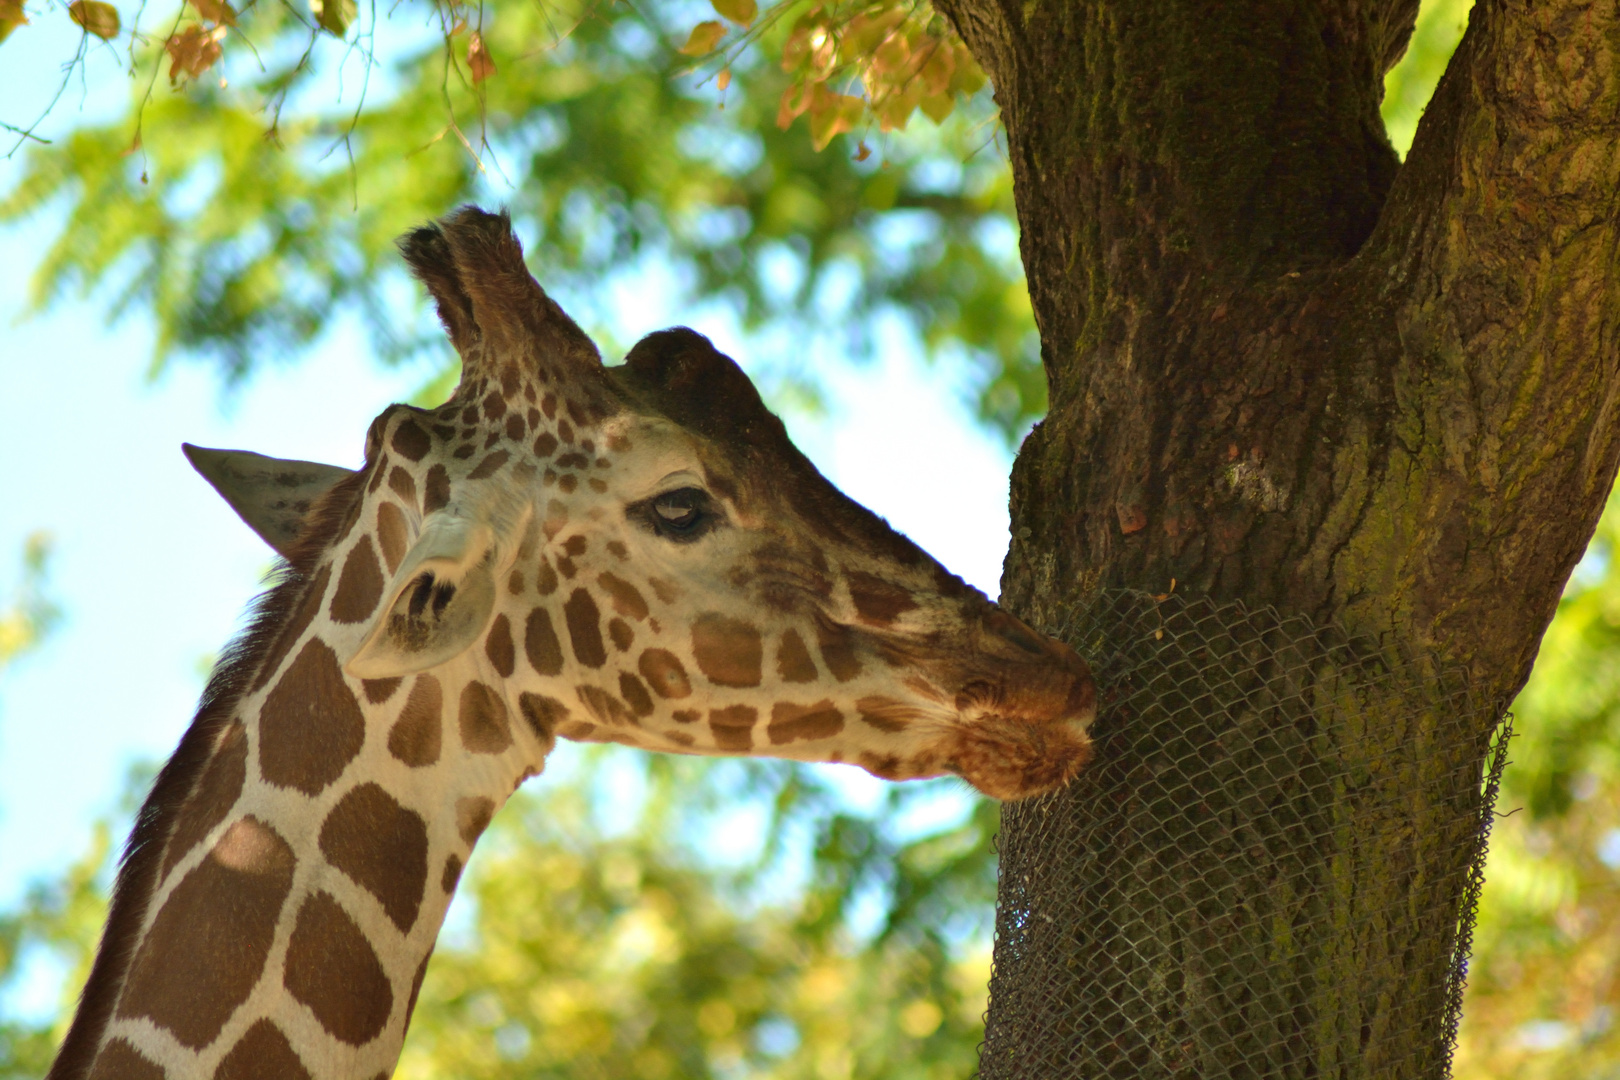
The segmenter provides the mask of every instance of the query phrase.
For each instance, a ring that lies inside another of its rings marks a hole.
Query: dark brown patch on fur
[[[789,683],[809,683],[818,680],[818,671],[801,636],[796,629],[790,628],[783,633],[779,645],[775,668],[780,678]]]
[[[379,505],[377,513],[377,538],[390,575],[396,571],[408,548],[408,528],[403,512],[392,502],[384,502]]]
[[[396,466],[389,473],[389,487],[408,504],[414,506],[416,502],[416,490],[414,478],[404,469]]]
[[[368,536],[362,536],[351,550],[345,562],[330,608],[330,615],[336,622],[352,624],[365,621],[375,612],[385,584],[374,548]]]
[[[468,480],[482,480],[492,475],[504,465],[510,456],[506,450],[496,450],[485,457],[468,476]]]
[[[630,583],[608,571],[598,575],[598,581],[609,594],[616,612],[639,621],[645,619],[650,611],[643,595]]]
[[[548,457],[555,452],[559,444],[555,435],[548,431],[539,435],[534,442],[533,449],[535,456],[542,458]]]
[[[560,476],[558,483],[559,489],[566,494],[571,494],[577,489],[578,483],[578,479],[573,473],[567,473]]]
[[[676,587],[655,576],[649,576],[648,582],[657,598],[664,604],[673,604],[680,594]]]
[[[690,748],[694,746],[696,741],[691,735],[678,731],[666,731],[661,733],[663,738],[676,745],[685,748]]]
[[[557,728],[569,715],[569,709],[561,702],[548,696],[527,692],[520,694],[519,705],[521,714],[539,739],[543,742],[550,742]]]
[[[508,417],[505,423],[504,430],[506,437],[513,442],[520,442],[525,438],[527,430],[524,418],[515,413]]]
[[[336,537],[359,515],[366,471],[363,467],[318,498],[307,513],[301,536],[289,552],[278,582],[254,604],[245,631],[226,647],[207,684],[199,709],[177,750],[161,770],[136,820],[119,868],[106,927],[77,1012],[49,1074],[50,1080],[76,1080],[86,1075],[126,979],[153,889],[158,883],[165,842],[180,811],[213,754],[221,729],[232,720],[241,698],[269,681],[322,604],[330,568],[316,568]],[[385,414],[372,422],[366,441],[368,459],[376,453]]]
[[[364,783],[351,790],[331,811],[320,831],[319,846],[327,861],[373,895],[401,933],[408,933],[416,921],[426,883],[428,839],[426,826],[421,816],[403,806],[376,783]]]
[[[859,717],[862,721],[879,730],[888,733],[894,733],[904,730],[909,724],[909,720],[900,713],[911,711],[911,707],[894,699],[878,696],[868,696],[857,699],[856,706]]]
[[[388,749],[393,756],[408,766],[421,767],[433,764],[439,759],[442,736],[442,690],[439,682],[433,675],[421,674],[416,677],[406,702],[388,736]]]
[[[555,465],[560,469],[589,469],[590,461],[584,454],[577,451],[571,451],[558,458]]]
[[[336,780],[362,748],[365,730],[364,716],[345,683],[332,649],[319,639],[311,639],[266,698],[259,720],[259,770],[267,782],[314,795]]]
[[[552,624],[549,612],[543,608],[535,608],[527,617],[525,631],[525,653],[530,664],[538,674],[549,676],[560,674],[563,664],[563,659],[560,642]]]
[[[847,682],[861,673],[862,665],[855,649],[855,633],[848,628],[819,618],[816,622],[818,642],[824,664],[839,682]]]
[[[426,477],[423,506],[423,514],[429,514],[447,505],[450,499],[451,487],[447,469],[441,463],[431,467]]]
[[[179,816],[169,839],[161,873],[165,878],[175,865],[225,819],[240,795],[245,781],[248,749],[245,726],[238,722],[229,725]]]
[[[221,1061],[214,1075],[214,1080],[311,1080],[311,1076],[283,1033],[271,1020],[263,1019],[250,1026],[232,1049]]]
[[[522,594],[526,584],[524,576],[521,570],[514,569],[509,576],[507,585],[509,593],[514,596],[518,596]]]
[[[446,859],[441,874],[440,885],[443,892],[447,895],[453,893],[462,871],[462,861],[458,855],[450,854]]]
[[[251,817],[241,819],[224,834],[207,857],[184,878],[167,899],[132,962],[118,1009],[123,1017],[147,1017],[193,1050],[213,1042],[232,1013],[247,999],[268,958],[279,916],[292,884],[295,857],[290,846],[267,825]]]
[[[585,589],[575,588],[564,605],[564,612],[574,654],[580,663],[590,668],[601,668],[606,660],[606,653],[601,633],[600,612],[593,597]]]
[[[550,595],[555,592],[559,584],[558,575],[547,560],[542,558],[536,577],[536,591],[542,597]]]
[[[411,419],[406,419],[397,426],[390,442],[391,448],[413,462],[420,461],[431,448],[432,442],[431,437]]]
[[[654,710],[654,705],[646,687],[636,676],[624,671],[619,677],[620,693],[636,717],[645,717],[651,715]]]
[[[618,617],[614,617],[608,624],[609,637],[618,651],[623,652],[628,651],[634,640],[634,632],[628,624]]]
[[[337,1040],[359,1047],[382,1033],[393,1005],[392,986],[369,941],[336,899],[323,891],[312,894],[302,905],[287,948],[283,983],[292,997],[310,1008],[323,1028]]]
[[[577,741],[594,741],[597,731],[596,725],[581,721],[567,721],[558,728],[558,735],[562,737]]]
[[[515,670],[515,650],[508,617],[504,614],[499,614],[494,619],[485,641],[485,652],[491,664],[502,678],[510,678]]]
[[[752,731],[758,716],[756,708],[744,705],[709,710],[709,725],[717,747],[726,751],[745,751],[753,748]]]
[[[97,1058],[88,1080],[167,1080],[165,1071],[142,1055],[127,1041],[120,1037],[110,1041]]]
[[[773,706],[771,720],[767,727],[767,735],[773,745],[783,745],[796,741],[828,738],[840,733],[845,725],[843,715],[829,699],[807,706],[799,706],[788,703],[778,703]]]
[[[401,677],[380,679],[362,680],[362,688],[368,704],[382,704],[387,702],[403,682]]]
[[[914,610],[919,606],[908,590],[870,574],[858,571],[850,571],[847,575],[852,599],[857,611],[863,620],[879,626],[888,626],[906,612]]]
[[[763,644],[760,632],[748,623],[715,613],[704,613],[694,621],[691,632],[694,656],[700,669],[709,680],[717,685],[729,687],[751,687],[760,685],[762,672]]]
[[[497,692],[482,682],[474,680],[468,683],[461,692],[459,707],[459,724],[462,744],[469,751],[476,753],[499,753],[507,749],[512,743],[506,704]]]
[[[576,688],[577,696],[590,714],[599,722],[611,726],[624,726],[633,723],[633,718],[626,706],[610,693],[598,687],[589,685],[581,685]]]
[[[404,1023],[407,1028],[411,1021],[421,988],[433,953],[430,947],[429,955],[423,958],[413,978],[412,986],[408,1000],[404,1018]],[[374,1080],[389,1080],[391,1073],[387,1072],[378,1075]]]
[[[484,797],[470,797],[457,800],[456,811],[458,834],[469,847],[475,844],[492,819],[495,809],[493,801]]]
[[[644,650],[639,660],[638,669],[643,677],[661,697],[668,699],[680,699],[690,695],[691,689],[687,674],[679,659],[669,651],[658,648]]]
[[[617,559],[621,561],[627,560],[629,556],[627,547],[623,542],[616,540],[611,540],[606,545],[607,550]]]
[[[498,391],[492,390],[483,400],[483,413],[492,421],[497,421],[507,413],[507,403]]]
[[[675,710],[672,715],[678,723],[687,724],[695,723],[701,719],[701,713],[696,710]]]

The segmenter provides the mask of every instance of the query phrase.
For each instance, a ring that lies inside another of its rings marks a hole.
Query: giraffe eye
[[[676,541],[691,541],[707,532],[720,518],[707,493],[700,488],[683,488],[658,495],[631,508],[632,512],[661,536]]]

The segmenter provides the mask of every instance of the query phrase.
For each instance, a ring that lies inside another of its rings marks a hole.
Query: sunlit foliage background
[[[390,256],[393,236],[467,198],[509,203],[536,263],[611,352],[613,306],[648,281],[729,313],[774,364],[761,373],[776,402],[814,402],[818,348],[860,357],[883,324],[902,327],[932,357],[968,368],[980,418],[1013,439],[1045,408],[1038,349],[1019,267],[1009,179],[988,94],[926,6],[805,4],[757,10],[752,1],[445,5],[370,8],[195,2],[144,34],[121,7],[115,34],[102,7],[0,0],[0,57],[27,41],[30,20],[76,17],[91,61],[120,42],[134,76],[127,116],[26,145],[25,179],[0,197],[0,222],[65,202],[71,210],[35,281],[39,305],[73,293],[106,297],[109,318],[133,306],[153,313],[160,331],[153,365],[198,361],[245,385],[268,356],[292,360],[339,318],[363,319],[380,357],[395,360],[443,345]],[[400,1077],[961,1077],[971,1074],[982,1029],[994,891],[996,806],[937,783],[891,787],[877,803],[856,804],[827,772],[769,762],[703,762],[599,748],[512,802],[482,843],[425,983]],[[1569,588],[1523,696],[1493,845],[1457,1065],[1460,1076],[1600,1076],[1619,1064],[1620,867],[1620,504],[1613,505]],[[0,1014],[0,1080],[42,1075],[90,958],[115,851],[150,768],[136,768],[124,810],[73,864],[0,917],[0,1001],[26,971],[63,970],[63,1012],[49,1023]],[[1386,125],[1402,153],[1468,16],[1468,0],[1430,0],[1405,60],[1386,80]],[[53,618],[43,537],[3,579],[20,582],[0,609],[0,710],[6,667],[47,639]],[[422,397],[442,396],[455,379],[449,357]],[[32,118],[1,117],[16,134]]]

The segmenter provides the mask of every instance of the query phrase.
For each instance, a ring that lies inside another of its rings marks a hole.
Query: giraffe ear
[[[352,473],[340,467],[300,460],[284,460],[246,451],[212,449],[182,443],[182,449],[192,465],[257,535],[283,556],[287,556],[302,527],[307,512],[316,499]]]
[[[491,564],[495,553],[491,527],[444,511],[429,515],[415,544],[405,556],[386,593],[387,601],[353,658],[344,666],[348,673],[362,679],[395,678],[427,669],[458,657],[483,635],[493,612],[496,590]]]

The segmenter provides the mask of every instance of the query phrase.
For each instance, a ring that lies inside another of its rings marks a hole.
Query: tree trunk
[[[1006,839],[1021,870],[1005,874],[985,1075],[1437,1075],[1445,1071],[1445,1001],[1481,811],[1479,784],[1494,722],[1526,678],[1541,636],[1614,482],[1620,438],[1615,415],[1620,18],[1614,1],[1480,2],[1403,166],[1387,143],[1378,112],[1382,77],[1412,33],[1416,0],[1023,2],[935,0],[991,74],[1007,130],[1030,291],[1041,336],[1052,405],[1016,462],[1003,602],[1098,660],[1105,681],[1097,766],[1059,798],[1008,813]],[[1031,951],[1057,990],[1031,988]]]

